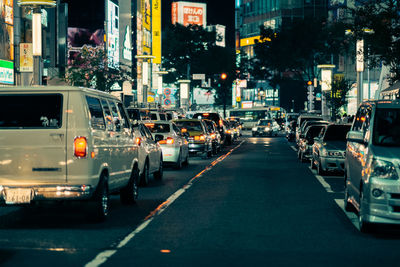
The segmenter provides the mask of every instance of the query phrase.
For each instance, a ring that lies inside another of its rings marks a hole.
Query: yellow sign
[[[20,46],[20,72],[33,72],[33,63],[32,44],[30,43],[21,43]]]
[[[249,45],[253,45],[255,44],[255,40],[260,40],[260,36],[254,36],[256,37],[252,37],[240,39],[240,47],[249,46]]]
[[[161,0],[153,0],[152,3],[152,48],[153,52],[152,53],[155,57],[152,62],[156,64],[161,64]]]
[[[17,2],[19,6],[41,6],[52,7],[56,6],[56,2],[58,1],[52,0],[20,0]]]
[[[236,97],[236,102],[240,102],[241,101],[241,97],[239,96],[240,97]]]

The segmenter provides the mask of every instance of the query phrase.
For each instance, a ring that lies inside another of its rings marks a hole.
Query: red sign
[[[173,1],[171,10],[172,12],[172,17],[171,15],[172,20],[172,24],[176,24],[178,20],[178,3],[174,2]]]
[[[204,9],[200,7],[184,6],[183,9],[183,25],[186,26],[190,24],[199,25],[203,25],[203,21]]]

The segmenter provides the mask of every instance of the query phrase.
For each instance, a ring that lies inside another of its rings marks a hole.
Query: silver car
[[[317,168],[318,175],[325,175],[329,171],[339,171],[343,172],[344,168],[344,159],[346,147],[346,133],[350,130],[351,126],[350,124],[331,124],[324,127],[321,131],[319,136],[314,139],[314,143],[312,147],[311,167],[312,169]]]
[[[185,137],[180,130],[174,123],[166,121],[155,121],[157,122],[146,123],[146,125],[151,132],[155,141],[159,143],[161,147],[163,156],[163,162],[168,164],[172,164],[176,169],[180,169],[183,165],[187,165],[189,161],[189,157],[188,142]]]
[[[347,135],[347,145],[345,161],[345,209],[348,211],[356,211],[358,215],[360,230],[364,232],[370,231],[373,224],[378,223],[400,224],[400,134],[400,100],[382,100],[363,103],[358,110],[351,129]]]

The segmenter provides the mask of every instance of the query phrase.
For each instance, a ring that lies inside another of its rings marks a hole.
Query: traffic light
[[[226,73],[222,73],[220,77],[223,81],[224,80],[227,78],[227,74]]]

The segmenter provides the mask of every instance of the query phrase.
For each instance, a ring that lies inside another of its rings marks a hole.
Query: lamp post
[[[327,105],[326,100],[325,94],[331,91],[332,85],[332,69],[336,66],[332,64],[324,64],[322,65],[318,65],[317,68],[322,70],[321,71],[321,110],[322,116],[323,118],[328,120],[329,118],[329,110]]]
[[[138,103],[147,103],[147,95],[148,89],[150,85],[150,77],[149,73],[151,73],[151,63],[150,65],[148,61],[150,58],[150,64],[151,60],[155,58],[155,56],[151,55],[136,55],[135,58],[138,59],[142,59],[142,82],[140,87],[138,83],[137,92]]]
[[[153,74],[157,74],[157,82],[158,84],[157,89],[157,93],[159,98],[160,99],[158,100],[161,107],[162,103],[162,98],[163,90],[162,86],[163,82],[163,76],[161,76],[167,74],[170,72],[163,70],[159,70],[161,71],[154,71]]]
[[[41,13],[41,8],[51,8],[56,6],[56,1],[48,0],[20,0],[16,3],[21,7],[31,8],[33,12],[32,19],[32,42],[33,52],[32,50],[34,67],[33,70],[33,85],[42,85],[42,70],[41,66],[42,62],[42,36]]]

